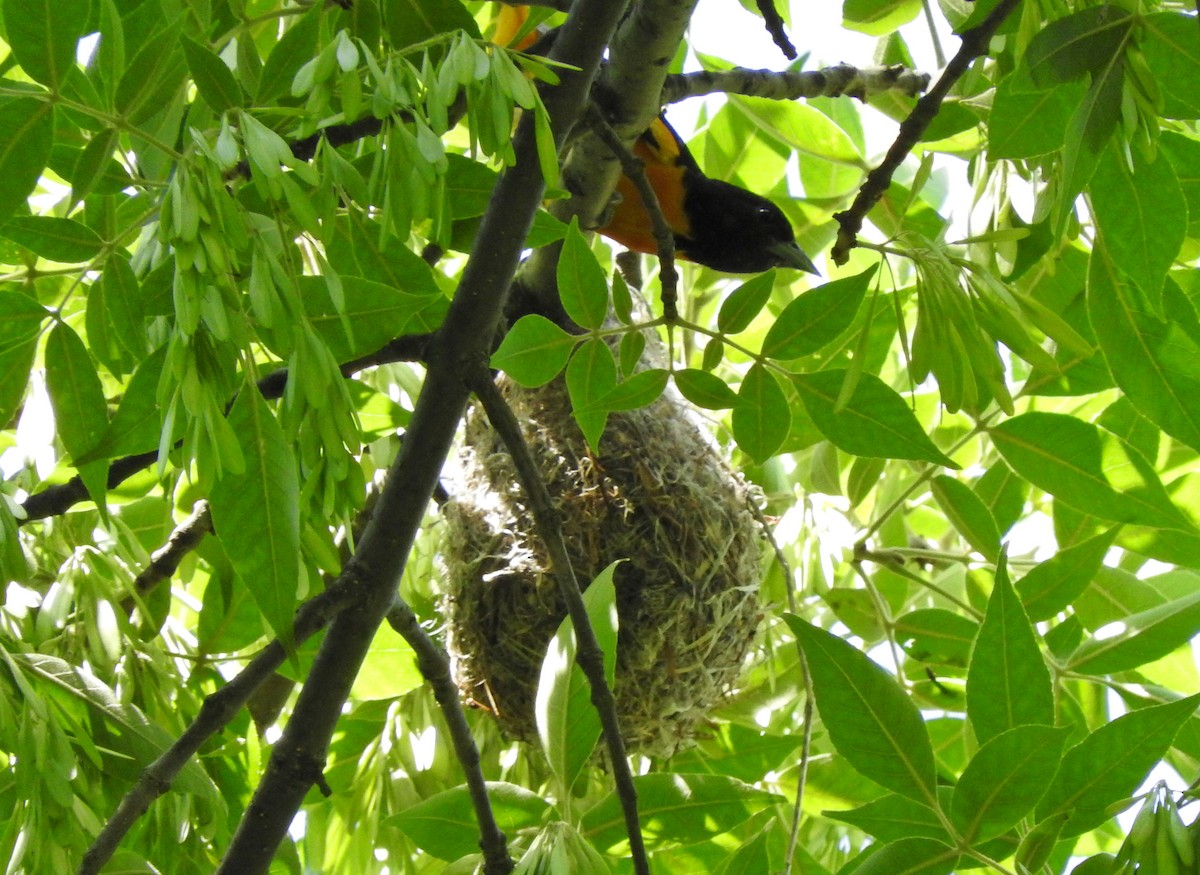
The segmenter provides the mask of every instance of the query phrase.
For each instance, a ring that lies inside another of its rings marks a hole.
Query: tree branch
[[[832,252],[834,263],[844,265],[848,260],[850,250],[857,245],[857,236],[867,213],[885,195],[894,174],[938,113],[945,97],[974,61],[987,53],[992,36],[1021,0],[1001,0],[980,25],[963,33],[961,46],[931,90],[921,98],[908,117],[902,122],[896,138],[881,164],[869,174],[850,208],[833,216],[839,223],[838,237]]]
[[[174,779],[205,742],[229,723],[258,688],[271,677],[287,656],[277,638],[269,644],[228,684],[206,698],[196,718],[173,744],[142,772],[82,859],[77,875],[97,875],[115,851],[128,831],[156,799],[169,789]],[[330,588],[301,606],[296,614],[293,630],[294,642],[299,645],[325,626],[331,619],[359,596],[360,582],[355,576],[344,574]]]
[[[133,592],[122,601],[121,608],[128,615],[135,607],[137,600],[145,596],[160,583],[173,575],[184,557],[198,546],[205,536],[212,531],[211,516],[207,500],[199,500],[194,507],[192,514],[173,531],[164,546],[152,554],[150,563],[133,581]]]
[[[543,198],[545,186],[538,163],[532,116],[525,114],[513,139],[517,162],[502,175],[483,218],[475,246],[446,319],[429,351],[427,374],[404,441],[381,490],[376,510],[346,571],[363,580],[356,603],[335,618],[322,643],[292,714],[217,873],[247,875],[265,872],[326,755],[329,740],[378,624],[397,604],[396,586],[469,397],[462,377],[486,360],[532,219]],[[579,116],[610,37],[624,9],[624,4],[605,0],[578,0],[554,43],[550,58],[579,68],[563,74],[559,87],[542,91],[556,143],[561,144]],[[512,864],[506,854],[485,858],[485,872],[509,872]],[[484,848],[503,847],[503,837],[498,830],[483,839]]]
[[[619,160],[623,173],[636,187],[643,205],[650,218],[658,251],[657,255],[660,262],[660,280],[664,313],[669,320],[677,318],[677,300],[678,274],[675,264],[674,235],[664,215],[656,194],[646,175],[643,162],[630,151],[601,113],[592,107],[586,117],[589,126],[601,139]]]
[[[464,771],[466,782],[477,820],[481,828],[481,846],[485,860],[489,861],[488,871],[508,871],[512,866],[503,862],[508,860],[505,837],[495,822],[491,809],[485,777],[482,770],[480,755],[464,712],[459,691],[453,679],[448,654],[425,633],[415,612],[401,599],[397,598],[387,615],[388,624],[410,644],[417,656],[419,670],[430,685],[444,717],[457,758]]]
[[[786,33],[784,20],[775,7],[773,0],[756,0],[757,7],[764,20],[766,28],[773,41],[788,60],[794,60],[797,56],[797,52]]]
[[[560,515],[544,482],[514,414],[497,389],[489,372],[482,367],[471,376],[470,384],[512,460],[531,512],[537,532],[550,555],[552,571],[567,608],[578,643],[576,660],[591,686],[591,702],[599,715],[630,842],[630,854],[637,875],[650,875],[637,809],[637,795],[625,751],[613,695],[606,682],[603,653],[589,620],[581,592],[562,533]]]
[[[726,71],[706,71],[668,76],[664,82],[663,101],[669,104],[693,97],[716,93],[728,93],[779,100],[793,100],[803,98],[848,96],[863,100],[888,91],[899,91],[908,96],[915,96],[929,87],[930,74],[917,72],[899,65],[860,68],[847,64],[840,64],[818,70],[798,72],[737,68]]]

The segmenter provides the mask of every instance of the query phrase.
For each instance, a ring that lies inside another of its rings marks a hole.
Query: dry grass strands
[[[746,502],[746,490],[695,426],[682,403],[666,396],[646,409],[611,415],[598,457],[592,454],[573,419],[562,382],[531,391],[506,382],[503,387],[562,517],[564,538],[582,586],[614,560],[627,559],[615,576],[620,624],[615,696],[626,745],[632,751],[666,756],[690,744],[698,723],[732,690],[759,622],[760,536]],[[494,712],[506,734],[528,740],[536,738],[532,703],[547,642],[565,614],[542,541],[536,534],[509,456],[478,410],[469,419],[455,499],[446,506],[449,640],[457,681],[465,696]]]

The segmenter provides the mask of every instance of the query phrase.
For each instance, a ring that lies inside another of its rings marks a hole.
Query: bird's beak
[[[812,261],[795,242],[780,242],[772,244],[769,249],[778,260],[779,266],[788,267],[808,272],[818,276],[821,275]]]

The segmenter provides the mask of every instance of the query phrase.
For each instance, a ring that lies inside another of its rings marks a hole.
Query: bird
[[[766,198],[735,185],[706,176],[678,134],[661,114],[634,143],[633,152],[643,163],[644,171],[674,238],[677,257],[726,273],[758,273],[774,267],[789,267],[819,275],[817,268],[796,242],[791,224],[778,206]],[[653,253],[657,250],[650,217],[632,180],[623,174],[616,186],[618,200],[607,223],[597,231],[634,251]]]
[[[643,170],[673,236],[676,257],[726,273],[759,273],[775,267],[792,268],[820,275],[812,261],[797,244],[792,227],[780,208],[769,199],[727,182],[707,177],[664,113],[659,115],[634,143],[632,153],[642,161]],[[616,186],[616,196],[603,225],[595,229],[601,234],[636,252],[655,254],[658,250],[651,218],[633,181],[623,173]],[[517,39],[529,15],[527,6],[503,5],[498,15],[493,42],[519,50],[543,48],[549,41],[535,31]]]

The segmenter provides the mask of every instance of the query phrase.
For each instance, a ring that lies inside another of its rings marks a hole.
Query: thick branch
[[[377,508],[349,565],[363,580],[360,601],[332,621],[294,710],[218,872],[248,875],[265,872],[317,772],[323,766],[330,737],[377,626],[396,603],[396,586],[464,410],[468,393],[462,377],[486,360],[528,230],[546,188],[538,165],[532,117],[525,115],[513,141],[518,162],[501,176],[481,225],[474,249],[444,324],[429,350],[427,374],[406,437],[381,491]],[[577,120],[599,65],[601,55],[622,12],[624,4],[601,0],[578,0],[555,42],[550,57],[580,69],[564,75],[559,86],[545,91],[543,96],[557,144]],[[485,872],[508,872],[512,866],[510,859],[485,858]],[[504,845],[498,830],[483,842],[488,849]]]
[[[837,240],[832,252],[834,262],[841,266],[848,261],[850,250],[857,245],[857,236],[867,213],[886,193],[893,175],[917,143],[937,114],[944,99],[974,61],[987,53],[992,36],[1021,0],[1001,0],[981,24],[963,34],[960,48],[931,90],[923,96],[901,125],[895,140],[881,164],[869,174],[849,210],[834,214],[840,226]]]
[[[630,842],[630,854],[637,875],[649,875],[649,867],[639,821],[636,790],[625,752],[613,695],[606,682],[603,653],[589,620],[581,592],[562,533],[560,515],[545,484],[515,416],[498,391],[489,372],[482,368],[471,377],[471,386],[484,408],[489,421],[501,439],[512,460],[540,537],[549,553],[552,571],[567,608],[578,643],[576,660],[590,684],[591,702],[599,715]]]
[[[738,68],[726,71],[705,71],[667,76],[664,85],[662,102],[670,104],[692,97],[716,93],[728,93],[779,100],[793,100],[803,98],[848,96],[863,100],[885,92],[898,91],[908,96],[917,96],[929,86],[930,74],[917,72],[899,65],[860,68],[847,64],[840,64],[818,70],[801,72],[761,70]]]

